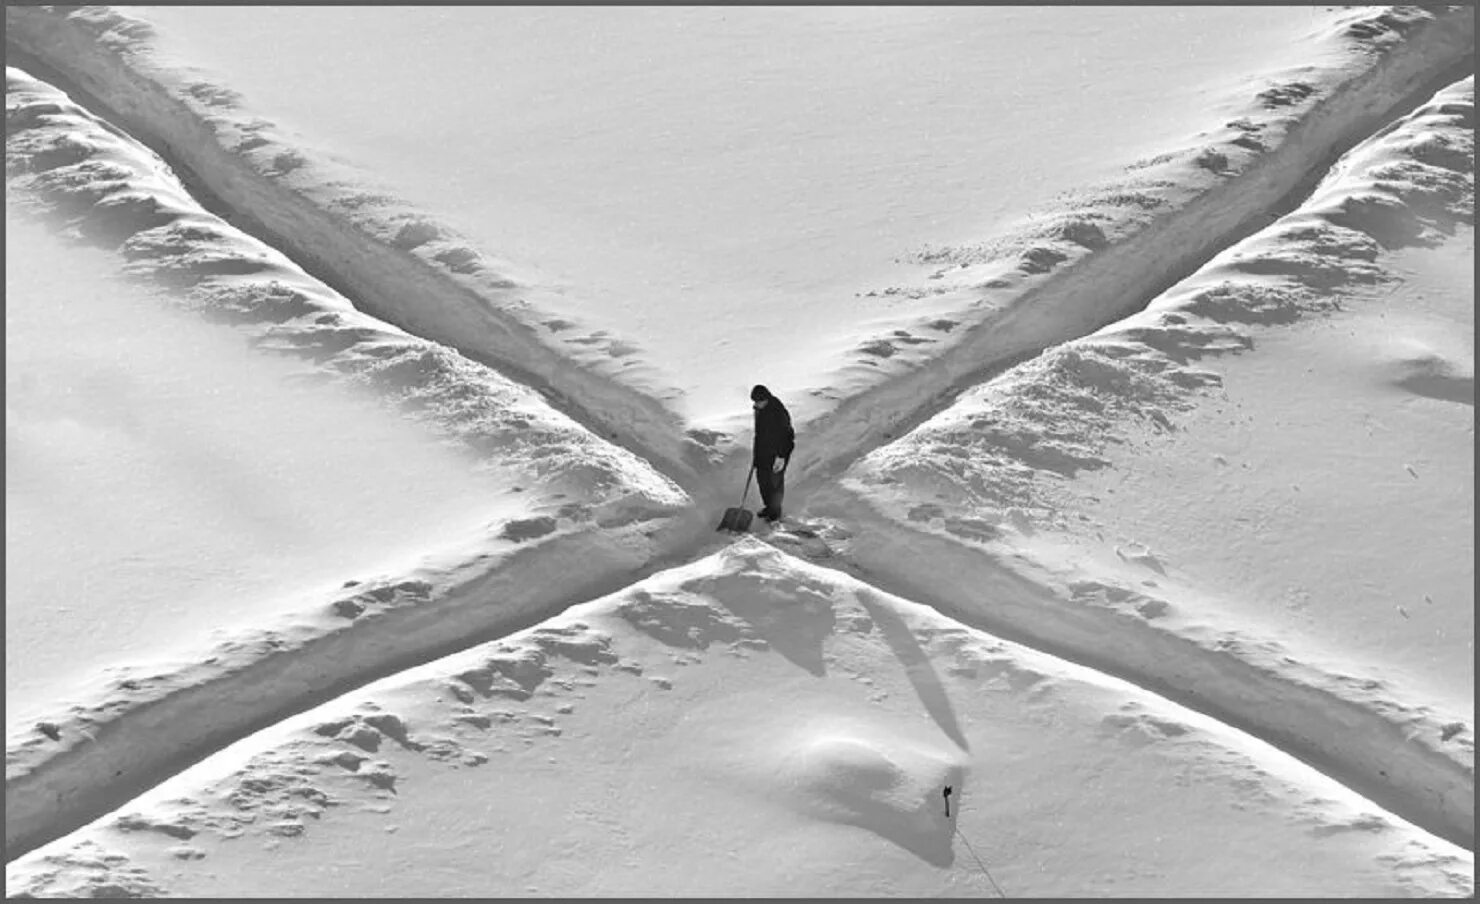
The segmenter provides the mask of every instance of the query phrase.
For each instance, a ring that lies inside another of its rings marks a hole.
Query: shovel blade
[[[738,533],[747,531],[751,524],[754,513],[742,507],[732,507],[726,509],[717,530],[724,530]]]

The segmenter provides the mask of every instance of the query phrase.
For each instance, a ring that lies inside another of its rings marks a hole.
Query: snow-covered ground
[[[1153,300],[1144,312],[1051,351],[965,393],[949,408],[864,458],[813,499],[814,510],[852,525],[851,556],[903,592],[927,594],[981,624],[1022,630],[1026,637],[1222,710],[1227,717],[1278,735],[1371,786],[1394,781],[1461,835],[1473,833],[1474,582],[1473,557],[1473,79],[1467,77],[1343,158],[1305,203]],[[1034,573],[1050,591],[1044,599],[1005,601],[961,592],[974,579],[992,587],[1004,570]]]
[[[687,9],[7,7],[7,76],[7,623],[8,894],[337,895],[1473,895],[1473,8]],[[743,478],[745,388],[760,379],[789,402],[802,436],[784,527],[736,539],[711,530]],[[32,74],[78,88],[90,114]],[[782,363],[757,363],[763,336]]]
[[[33,16],[22,39],[29,50],[78,57],[73,77],[168,144],[219,195],[340,275],[367,309],[456,347],[483,350],[550,384],[632,446],[686,428],[719,453],[745,424],[744,390],[756,381],[788,386],[797,416],[805,421],[940,357],[1019,295],[1022,285],[997,285],[1007,268],[977,258],[941,279],[938,251],[1012,235],[1042,245],[1045,218],[1068,195],[1098,184],[1111,220],[1091,227],[1111,237],[1149,203],[1166,215],[1241,172],[1251,138],[1231,122],[1258,129],[1342,100],[1342,87],[1373,65],[1342,30],[1363,13],[1313,8],[877,10],[860,15],[810,9],[556,10],[384,8],[335,17],[329,10],[178,7],[78,14],[58,29],[55,17]],[[1275,201],[1361,111],[1343,110],[1292,142],[1268,132],[1269,169],[1233,193],[1228,222],[1186,224],[1196,240]],[[1456,53],[1451,34],[1431,28],[1406,63],[1377,71],[1373,96],[1405,89],[1412,64]],[[386,67],[383,60],[415,58],[402,34],[441,50],[433,63]],[[275,64],[257,50],[280,42],[317,48]],[[406,298],[430,290],[437,272],[438,312]],[[649,451],[676,461],[704,452],[673,445]],[[120,56],[80,55],[91,34]],[[367,238],[394,270],[366,265]],[[1206,179],[1179,189],[1188,168]],[[874,416],[897,416],[893,399]],[[1160,260],[1145,275],[1163,279]]]
[[[754,381],[790,386],[808,418],[826,404],[800,391],[829,388],[837,369],[897,308],[894,297],[860,295],[918,275],[894,263],[925,243],[960,242],[990,236],[1060,192],[1107,179],[1123,166],[1186,139],[1189,128],[1211,126],[1208,108],[1235,92],[1249,93],[1247,76],[1310,63],[1311,45],[1336,16],[1320,7],[839,9],[826,7],[558,8],[400,8],[358,8],[352,17],[328,8],[143,7],[130,11],[157,28],[158,57],[171,68],[189,65],[241,94],[245,108],[263,112],[297,143],[337,154],[379,175],[388,189],[457,229],[476,250],[508,260],[540,288],[535,304],[614,336],[663,382],[685,393],[678,410],[694,425],[728,424]]]
[[[89,828],[31,854],[8,873],[11,893],[86,895],[102,891],[190,896],[804,896],[1174,896],[1395,896],[1463,893],[1470,888],[1470,853],[1415,828],[1269,746],[1144,691],[964,627],[930,610],[751,540],[563,614],[538,627],[366,687],[226,750]]]
[[[692,510],[682,490],[629,452],[616,448],[549,407],[543,398],[477,364],[366,316],[276,252],[201,209],[156,158],[42,82],[7,68],[7,216],[7,838],[128,787],[227,733],[297,705],[296,698],[384,672],[481,632],[504,630],[618,582],[662,550]],[[169,733],[123,728],[143,712],[178,723]],[[280,657],[328,657],[307,676],[282,669]],[[565,583],[544,579],[570,557],[585,565]],[[222,707],[219,699],[256,689],[243,706]],[[495,606],[468,596],[505,588]]]
[[[6,720],[26,724],[45,715],[37,707],[74,696],[96,668],[169,653],[180,640],[256,627],[302,603],[294,594],[318,595],[368,573],[406,566],[407,538],[434,547],[482,526],[502,508],[513,518],[529,508],[504,479],[485,471],[344,389],[292,383],[293,363],[253,353],[233,331],[164,309],[147,291],[119,280],[105,252],[64,240],[8,208],[6,226],[6,531]]]

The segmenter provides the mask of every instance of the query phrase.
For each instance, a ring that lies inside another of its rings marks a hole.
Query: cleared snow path
[[[1451,240],[1463,247],[1473,212],[1473,77],[1441,90],[1413,112],[1353,151],[1300,209],[1218,257],[1135,316],[1057,349],[965,394],[957,404],[903,438],[860,459],[839,482],[814,494],[812,511],[848,525],[848,557],[885,589],[933,604],[966,622],[1117,675],[1248,731],[1303,759],[1414,822],[1467,847],[1474,845],[1473,744],[1462,734],[1466,693],[1424,693],[1403,679],[1374,677],[1367,662],[1334,661],[1320,629],[1272,631],[1196,598],[1208,589],[1180,586],[1151,555],[1117,550],[1122,561],[1139,559],[1157,589],[1148,590],[1123,572],[1103,577],[1081,548],[1060,561],[1045,551],[1037,561],[1009,538],[1034,533],[1030,512],[1045,513],[1039,527],[1051,528],[1058,506],[1048,500],[1067,475],[1108,465],[1104,449],[1118,437],[1110,423],[1146,421],[1172,432],[1180,410],[1221,379],[1200,361],[1253,350],[1256,332],[1364,304],[1363,290],[1397,279],[1383,267],[1396,248]],[[1461,362],[1450,368],[1446,392],[1462,401],[1474,391]],[[1464,526],[1462,515],[1444,522],[1446,531]],[[1237,586],[1221,590],[1230,597],[1248,591]]]
[[[1473,9],[1436,14],[1355,12],[1343,33],[1328,38],[1339,62],[1296,74],[1257,93],[1241,116],[1199,145],[1166,155],[1013,237],[985,256],[1005,272],[996,279],[935,294],[920,308],[947,336],[919,346],[909,335],[884,342],[864,364],[885,360],[899,372],[800,427],[809,439],[793,470],[793,485],[834,474],[864,452],[902,433],[993,369],[1121,318],[1265,219],[1327,162],[1393,116],[1412,95],[1467,62],[1473,38]],[[60,14],[38,8],[7,9],[8,39],[52,66],[124,124],[185,167],[250,226],[257,223],[284,250],[384,319],[500,367],[557,397],[565,408],[598,432],[642,454],[699,497],[702,472],[719,461],[738,471],[743,453],[702,431],[689,433],[660,399],[560,352],[522,322],[517,287],[476,260],[476,251],[433,241],[442,233],[382,199],[329,184],[294,180],[305,156],[263,128],[247,129],[231,91],[155,60],[150,25],[111,9]],[[982,249],[942,249],[932,258],[981,277]]]
[[[962,388],[1009,362],[1101,327],[1129,313],[1274,211],[1322,164],[1390,118],[1412,95],[1466,58],[1472,45],[1472,9],[1421,23],[1359,75],[1290,91],[1265,104],[1266,120],[1252,121],[1169,165],[1189,167],[1200,179],[1148,219],[1120,221],[1121,232],[1095,225],[1098,200],[1066,213],[1047,235],[1021,236],[1023,268],[1002,286],[1011,294],[996,314],[958,333],[947,352],[891,381],[842,402],[835,410],[804,426],[812,448],[833,448],[833,454],[799,463],[798,490],[834,475],[853,460],[933,413]],[[323,208],[228,149],[206,120],[213,102],[209,85],[179,91],[134,69],[126,52],[98,51],[101,34],[128,44],[123,19],[61,19],[44,10],[7,8],[8,36],[83,87],[118,120],[148,133],[238,214],[364,300],[367,310],[397,322],[408,331],[457,347],[542,387],[578,417],[646,457],[679,483],[694,489],[705,466],[720,461],[692,440],[660,402],[566,360],[480,298],[455,271],[456,254],[436,265],[412,252],[428,241],[413,228],[380,237],[353,225],[353,208]],[[95,758],[70,767],[104,793],[110,764]],[[489,579],[485,571],[474,579],[445,581],[449,600],[467,599],[469,583]],[[281,707],[244,714],[231,731],[267,722]],[[431,313],[398,308],[397,298],[418,298]],[[7,841],[16,819],[7,780]],[[1421,782],[1448,801],[1453,791],[1424,778]],[[246,135],[242,142],[259,148],[267,139]],[[318,661],[307,654],[293,660],[304,668]],[[224,729],[209,742],[218,746],[231,733]],[[39,810],[55,788],[35,798]],[[549,611],[548,600],[524,611]],[[93,814],[105,800],[88,801]],[[404,637],[400,627],[383,637]]]
[[[414,569],[388,578],[367,577],[333,592],[315,588],[289,594],[288,611],[254,620],[263,627],[210,646],[181,628],[171,661],[117,671],[97,696],[71,703],[53,699],[44,722],[7,725],[6,842],[10,857],[70,830],[231,741],[354,686],[521,627],[657,568],[695,533],[694,510],[683,493],[639,458],[598,438],[544,404],[536,394],[444,349],[370,318],[273,251],[198,208],[160,161],[48,85],[7,67],[7,207],[59,223],[85,242],[116,251],[124,271],[188,312],[231,324],[256,347],[307,363],[303,377],[364,388],[465,451],[518,495],[487,499],[482,523],[454,542],[412,536]],[[66,645],[65,631],[53,636],[7,637],[7,644]],[[45,566],[26,559],[27,579],[44,584]],[[105,617],[139,603],[125,592]],[[209,595],[197,608],[221,607]],[[10,600],[44,607],[45,600]]]
[[[835,410],[805,426],[809,449],[833,450],[803,462],[796,483],[831,478],[867,452],[902,435],[948,405],[963,388],[978,385],[1003,368],[1129,316],[1224,249],[1295,206],[1335,158],[1432,95],[1434,89],[1472,72],[1474,9],[1468,7],[1422,23],[1385,54],[1362,58],[1361,66],[1302,73],[1300,79],[1262,91],[1254,105],[1204,145],[1182,151],[1119,184],[1092,191],[1085,200],[1049,214],[1048,222],[1002,242],[1003,249],[1016,250],[1015,271],[1000,279],[1003,298],[989,317],[968,325],[948,349],[901,376],[841,402]],[[1142,192],[1166,179],[1181,186],[1178,197],[1153,203],[1150,216],[1130,217],[1124,209],[1126,192]],[[944,274],[1001,249],[945,248],[933,253]]]
[[[462,246],[445,247],[436,228],[405,219],[384,236],[354,221],[358,209],[374,201],[361,191],[324,203],[283,178],[303,163],[294,149],[279,149],[264,172],[247,153],[271,143],[261,135],[222,135],[212,117],[213,107],[229,102],[230,91],[203,83],[178,86],[155,81],[108,45],[109,27],[129,20],[103,7],[63,17],[45,8],[7,8],[7,45],[21,62],[39,61],[38,72],[55,79],[79,100],[153,149],[197,190],[214,197],[233,225],[275,247],[308,272],[353,301],[358,309],[414,334],[455,349],[539,391],[553,405],[596,430],[597,434],[644,456],[689,486],[703,451],[685,436],[678,420],[659,401],[564,357],[504,308],[519,305],[513,281],[472,262],[478,256]]]
[[[940,613],[746,539],[515,634],[357,689],[236,744],[85,827],[10,864],[8,894],[88,896],[108,888],[196,899],[226,897],[681,896],[994,897],[993,882],[1013,897],[1338,896],[1468,895],[1474,858],[1245,734],[1110,677],[975,631]]]
[[[923,533],[867,524],[879,516],[861,508],[828,505],[828,514],[843,514],[852,526],[846,555],[850,572],[885,591],[930,605],[965,624],[1119,678],[1252,735],[1300,759],[1411,822],[1467,848],[1473,848],[1473,765],[1455,758],[1439,744],[1444,718],[1421,706],[1404,706],[1382,697],[1382,683],[1302,665],[1289,648],[1264,638],[1215,629],[1172,631],[1157,622],[1163,613],[1176,611],[1179,600],[1114,584],[1073,580]],[[942,590],[942,574],[950,575],[948,590]]]

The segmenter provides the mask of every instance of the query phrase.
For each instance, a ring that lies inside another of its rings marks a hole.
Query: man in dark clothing
[[[764,507],[758,513],[759,517],[773,522],[781,518],[784,489],[784,473],[794,449],[795,435],[787,409],[764,385],[755,385],[751,392],[755,416],[753,463]]]

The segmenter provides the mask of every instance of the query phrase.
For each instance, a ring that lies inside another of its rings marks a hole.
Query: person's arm
[[[788,466],[795,447],[795,433],[788,412],[782,411],[781,416],[781,434],[782,440],[778,458],[779,470],[783,470]]]

